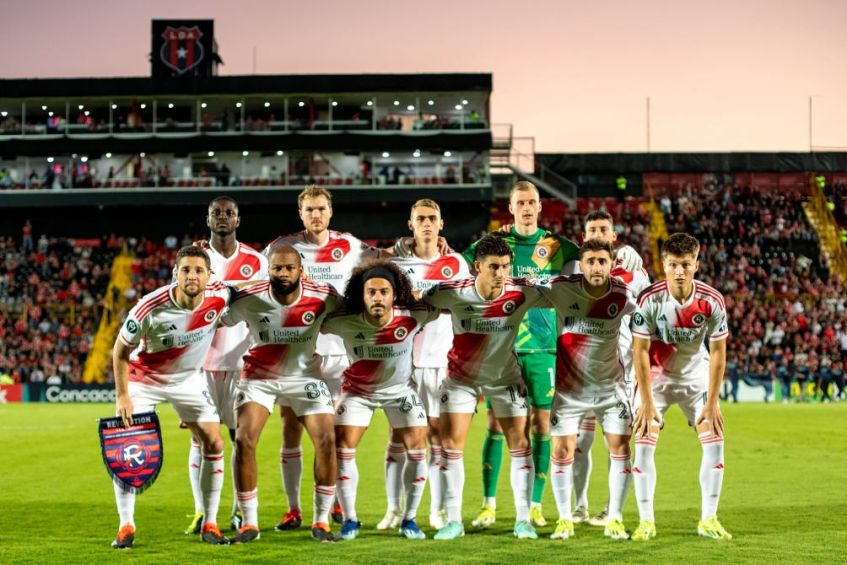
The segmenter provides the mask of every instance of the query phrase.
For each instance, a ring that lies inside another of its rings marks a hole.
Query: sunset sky
[[[212,18],[224,65],[220,74],[251,74],[255,47],[258,74],[345,73],[490,72],[494,75],[493,122],[514,124],[515,135],[536,137],[536,151],[561,152],[646,151],[646,96],[652,99],[652,151],[809,151],[809,95],[813,95],[813,145],[847,150],[847,0],[777,0],[533,1],[467,0],[411,2],[359,0],[257,1],[126,1],[79,0],[63,6],[48,0],[2,0],[3,32],[0,36],[0,78],[142,76],[149,74],[150,20],[154,18]]]

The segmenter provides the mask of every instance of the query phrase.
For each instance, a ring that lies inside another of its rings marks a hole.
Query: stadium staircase
[[[646,192],[650,199],[643,204],[650,213],[650,223],[648,229],[648,235],[653,263],[653,267],[657,279],[661,279],[665,277],[661,257],[661,242],[665,241],[669,236],[664,216],[664,214],[653,196],[652,188],[648,184]]]
[[[827,206],[827,201],[822,189],[817,186],[813,174],[810,183],[810,197],[802,206],[809,222],[818,235],[820,250],[827,262],[830,272],[836,276],[842,285],[847,285],[847,247],[841,242],[839,234],[840,229],[831,211]]]
[[[115,259],[111,268],[109,284],[104,301],[104,312],[83,370],[83,382],[88,384],[95,383],[104,384],[106,371],[111,359],[112,348],[125,311],[127,308],[126,291],[132,285],[132,266],[134,258],[125,248]]]
[[[565,203],[572,209],[576,209],[577,189],[575,184],[535,161],[534,138],[528,137],[513,137],[511,124],[492,124],[493,143],[490,153],[490,170],[496,198],[508,198],[508,191],[516,180],[525,180],[534,184],[542,193]],[[518,149],[517,144],[527,146],[527,150]]]

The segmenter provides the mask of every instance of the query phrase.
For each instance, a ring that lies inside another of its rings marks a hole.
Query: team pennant
[[[124,490],[137,494],[142,493],[154,483],[162,467],[163,455],[161,431],[156,412],[133,414],[131,426],[125,427],[120,417],[99,419],[99,433],[102,456],[108,473]]]

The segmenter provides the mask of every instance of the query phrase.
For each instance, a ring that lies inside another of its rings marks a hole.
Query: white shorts
[[[249,402],[256,402],[273,414],[274,404],[291,408],[297,417],[318,414],[334,414],[332,397],[325,382],[319,378],[291,376],[274,379],[243,379],[238,382],[235,409]]]
[[[655,407],[660,418],[664,421],[664,415],[672,405],[678,404],[683,412],[690,426],[694,427],[696,422],[705,406],[708,394],[708,380],[698,383],[677,383],[668,381],[651,385]],[[634,394],[635,398],[634,407],[637,412],[641,404],[640,395],[636,388]]]
[[[343,373],[350,365],[349,358],[345,355],[323,355],[321,358],[321,365],[320,369],[322,378],[328,387],[334,401],[338,400],[341,394],[342,377]]]
[[[415,427],[426,427],[428,424],[422,401],[410,386],[407,393],[390,398],[382,399],[374,399],[347,393],[342,395],[336,411],[336,426],[358,426],[365,427],[369,426],[374,411],[379,407],[384,411],[392,429]]]
[[[240,377],[240,371],[214,371],[204,370],[208,389],[217,408],[220,416],[220,421],[231,430],[235,430],[237,422],[235,407],[236,386]]]
[[[461,383],[448,377],[441,384],[440,409],[441,413],[475,413],[481,394],[487,397],[494,413],[497,418],[527,417],[528,413],[527,388],[523,382],[506,385],[492,385],[478,386]]]
[[[438,418],[440,414],[440,398],[441,396],[440,387],[446,376],[446,368],[415,368],[412,379],[417,393],[422,402],[428,418]]]
[[[557,390],[554,397],[551,416],[551,428],[550,435],[555,436],[565,436],[578,435],[581,423],[584,418],[595,418],[599,420],[605,433],[624,436],[632,434],[632,411],[622,383],[618,390],[594,396],[565,394]]]
[[[134,381],[129,382],[128,390],[134,413],[152,412],[158,403],[169,402],[181,420],[187,423],[210,422],[219,423],[220,419],[215,403],[208,389],[205,377],[200,371],[196,371],[177,384],[162,386],[153,386]]]

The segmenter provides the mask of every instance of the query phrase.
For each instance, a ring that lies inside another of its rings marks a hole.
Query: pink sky
[[[645,97],[652,97],[652,151],[809,150],[808,96],[814,94],[813,145],[847,149],[847,2],[838,0],[599,0],[453,1],[401,2],[363,0],[249,1],[231,2],[152,0],[137,2],[78,0],[59,10],[53,0],[7,0],[3,2],[3,32],[0,36],[0,77],[128,76],[149,74],[150,20],[154,18],[213,18],[224,66],[221,74],[251,74],[254,45],[258,51],[259,74],[334,73],[492,72],[494,76],[493,122],[514,124],[515,135],[535,137],[538,152],[646,151]]]

